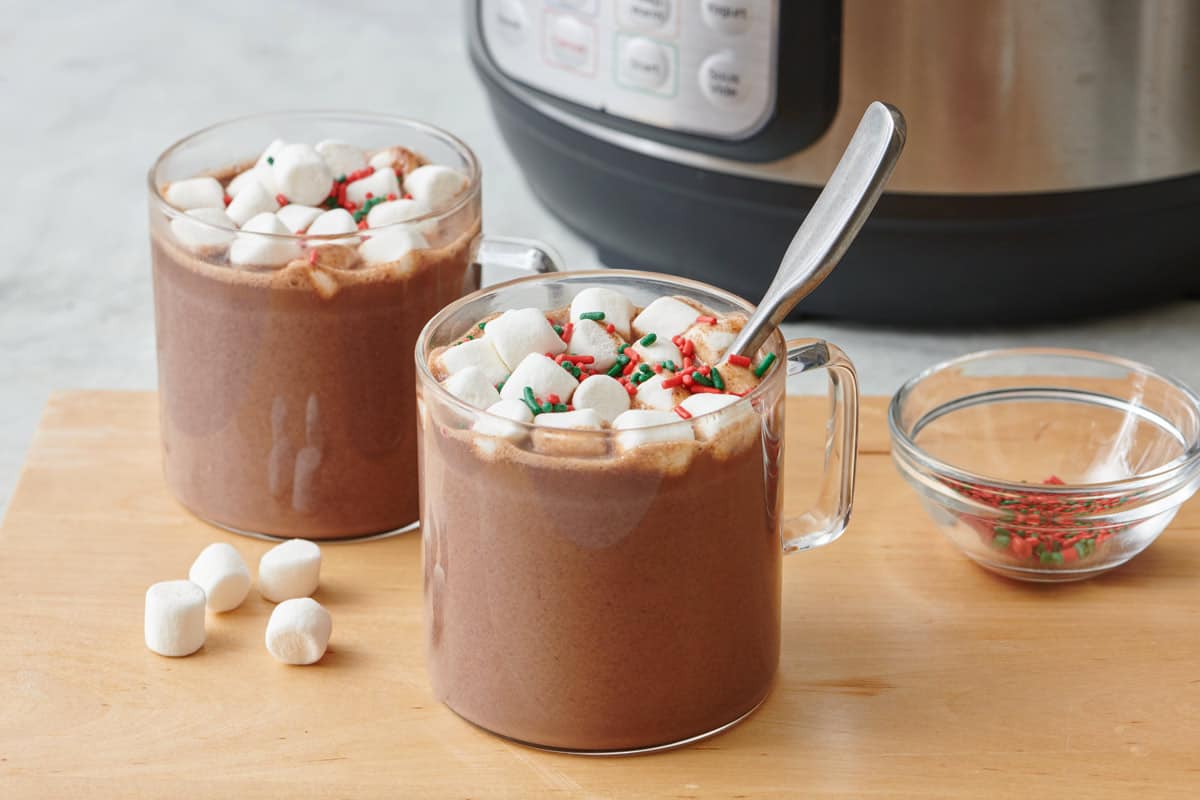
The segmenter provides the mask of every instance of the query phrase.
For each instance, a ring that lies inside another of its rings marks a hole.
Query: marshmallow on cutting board
[[[147,647],[154,652],[164,656],[177,657],[189,655],[199,649],[205,643],[205,592],[201,587],[187,580],[172,580],[153,584],[146,592],[144,618],[144,636]]]
[[[609,334],[603,324],[587,319],[583,319],[573,324],[572,336],[568,346],[568,353],[575,355],[593,356],[592,368],[604,372],[615,363],[618,353],[617,349],[621,341],[613,334]]]
[[[214,247],[223,247],[234,239],[236,225],[223,209],[215,208],[199,208],[186,211],[183,215],[172,220],[170,224],[172,232],[181,243],[194,250],[201,250]]]
[[[313,206],[318,205],[330,195],[333,184],[333,175],[323,159],[311,146],[301,143],[284,145],[273,157],[271,172],[276,186],[289,202]]]
[[[520,362],[507,379],[499,394],[503,399],[520,400],[524,395],[524,389],[530,386],[535,396],[544,401],[551,394],[558,395],[562,403],[569,403],[572,395],[579,382],[559,364],[542,354],[535,352],[528,355]],[[497,320],[494,320],[487,325],[488,332]]]
[[[279,209],[279,204],[273,195],[259,182],[251,182],[243,188],[227,207],[226,212],[231,219],[240,226],[244,224],[254,217],[266,212],[273,213]]]
[[[289,665],[308,665],[319,661],[325,653],[332,629],[332,619],[328,611],[316,601],[308,597],[303,597],[286,600],[278,604],[272,612],[266,628],[265,643],[268,650],[277,660]]]
[[[321,553],[319,547],[311,541],[300,539],[292,539],[271,548],[260,559],[258,571],[258,588],[261,595],[269,601],[278,603],[288,599],[306,597],[312,594],[318,586],[321,562]]]
[[[591,312],[604,312],[603,324],[614,324],[615,332],[627,340],[630,336],[631,322],[635,309],[632,302],[621,293],[602,287],[591,287],[583,290],[576,295],[571,304],[569,312],[571,321],[578,324],[581,314]]]
[[[463,174],[451,168],[440,165],[423,165],[405,175],[403,186],[406,193],[410,194],[413,199],[431,210],[443,210],[449,207],[453,200],[467,187],[467,179]]]
[[[611,423],[622,413],[629,410],[631,403],[629,393],[619,381],[606,375],[592,375],[581,381],[572,398],[572,403],[576,409],[592,409],[606,422]]]
[[[474,366],[468,366],[452,374],[446,380],[442,381],[442,386],[454,396],[465,403],[476,408],[485,409],[498,402],[501,398],[495,387],[482,370]]]
[[[315,147],[316,152],[322,157],[334,178],[338,178],[368,166],[365,151],[351,144],[335,140],[324,140],[317,143]]]
[[[636,336],[641,337],[648,333],[655,333],[658,338],[669,341],[674,337],[683,333],[694,324],[700,314],[695,308],[673,297],[663,296],[650,303],[634,320],[632,324]]]
[[[562,353],[567,347],[540,309],[535,308],[509,309],[488,322],[485,329],[485,338],[490,340],[497,353],[509,369],[514,369],[529,354]]]
[[[173,182],[168,185],[165,192],[165,199],[174,207],[183,211],[200,208],[209,208],[224,209],[224,189],[218,180],[211,177],[198,177]]]
[[[439,360],[447,374],[452,375],[468,367],[476,367],[481,371],[491,384],[498,384],[509,376],[509,371],[493,347],[491,341],[485,337],[466,341],[460,344],[449,346],[440,353]]]
[[[258,266],[275,267],[282,266],[301,256],[303,251],[299,242],[293,238],[280,238],[285,236],[290,237],[291,233],[275,214],[270,212],[264,212],[248,220],[243,226],[231,245],[229,257],[232,264],[240,266]]]
[[[248,593],[251,585],[250,573],[239,553],[231,544],[221,542],[208,545],[198,556],[190,567],[188,575],[189,580],[202,588],[205,593],[207,607],[215,612],[225,612],[235,609],[241,605]]]

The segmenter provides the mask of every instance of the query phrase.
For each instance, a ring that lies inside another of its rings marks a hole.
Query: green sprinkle
[[[523,392],[523,401],[530,409],[532,413],[536,416],[541,410],[536,400],[532,388],[529,386],[525,386]]]
[[[266,161],[268,165],[273,165],[274,163],[274,158],[269,156],[266,160]]]
[[[623,356],[626,350],[630,345],[627,343],[622,343],[618,349],[618,353]]]
[[[345,183],[347,180],[347,176],[346,174],[342,174],[336,178],[336,182],[339,183]]]
[[[567,404],[563,403],[560,403],[553,406],[553,411],[558,412],[567,412]]]
[[[662,367],[672,372],[677,372],[678,368],[672,360],[668,360],[661,362]]]
[[[579,315],[580,320],[585,319],[599,322],[605,319],[605,312],[599,311],[597,312],[586,312]]]
[[[556,324],[552,326],[556,334],[560,336],[560,338],[564,331],[563,326]]]
[[[726,387],[722,376],[716,367],[711,367],[711,377],[714,387],[720,390],[724,391]]]
[[[1060,565],[1064,563],[1064,560],[1061,552],[1055,552],[1045,551],[1040,554],[1039,559],[1042,564],[1051,564]]]
[[[353,218],[356,223],[361,222],[366,213],[366,209],[361,209],[354,212]]]
[[[630,362],[630,357],[622,353],[617,357],[616,361],[622,368]]]
[[[770,353],[755,367],[754,372],[755,377],[761,378],[770,367],[776,358],[776,353]]]
[[[506,382],[507,381],[503,380],[499,382],[496,386],[497,391],[498,391],[502,390]]]
[[[653,374],[653,370],[651,366],[647,363],[643,362],[639,366],[638,372],[644,373],[648,376]]]
[[[638,371],[630,376],[630,382],[636,385],[640,385],[640,383],[648,379],[648,377]]]
[[[992,544],[998,549],[1004,549],[1008,547],[1011,539],[1011,536],[1006,532],[1000,532],[993,537]]]
[[[541,405],[540,410],[544,413],[550,413],[555,411],[555,405],[547,401]]]
[[[477,326],[479,330],[484,330],[487,323],[485,322],[480,322]]]
[[[638,341],[643,346],[649,346],[655,343],[657,337],[655,333],[652,332],[647,334]]]
[[[623,369],[623,366],[619,361],[616,363],[607,370],[605,374],[609,376],[614,378],[618,377],[621,373]]]
[[[698,371],[692,373],[692,380],[702,386],[711,388],[714,387],[714,383],[700,372]]]

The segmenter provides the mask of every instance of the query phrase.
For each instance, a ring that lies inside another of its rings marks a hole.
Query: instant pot
[[[804,313],[890,322],[993,323],[1082,316],[1200,292],[1200,2],[1178,0],[469,0],[467,17],[470,51],[503,135],[538,197],[555,215],[596,244],[604,263],[660,270],[712,282],[754,300],[762,295],[784,251],[871,99],[900,107],[908,119],[908,145],[884,197],[839,269],[799,308]]]

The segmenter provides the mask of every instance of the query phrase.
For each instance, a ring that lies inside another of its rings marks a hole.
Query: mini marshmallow
[[[356,146],[336,140],[323,140],[315,145],[315,149],[325,162],[332,175],[337,178],[351,173],[367,166],[367,160],[365,152]]]
[[[384,169],[399,170],[399,174],[404,174],[414,171],[421,165],[421,158],[411,151],[402,147],[395,146],[386,148],[375,153],[369,158],[369,165],[378,169]]]
[[[150,650],[164,656],[177,657],[191,655],[205,643],[205,592],[201,587],[187,580],[172,580],[153,584],[145,594],[144,629],[145,643]]]
[[[586,288],[577,294],[570,305],[570,320],[578,324],[581,313],[594,312],[601,312],[605,314],[603,324],[614,324],[615,332],[627,340],[630,336],[631,319],[635,310],[634,304],[621,293],[602,287]]]
[[[501,398],[494,385],[478,367],[467,366],[444,380],[441,385],[455,397],[476,408],[485,409],[498,402]]]
[[[619,415],[630,408],[631,401],[627,390],[619,381],[606,375],[592,375],[583,380],[573,394],[572,403],[576,409],[592,409],[606,422],[611,424]]]
[[[545,400],[551,393],[559,396],[561,403],[568,403],[579,382],[560,365],[553,360],[540,353],[530,353],[517,366],[505,382],[500,394],[503,399],[521,400],[525,389],[528,385],[539,399]],[[486,326],[489,331],[496,321],[494,320]]]
[[[448,374],[453,374],[467,367],[475,367],[481,370],[490,383],[497,384],[508,377],[509,371],[494,349],[490,340],[484,337],[448,347],[440,354],[440,363]]]
[[[691,395],[686,388],[678,387],[669,389],[662,386],[665,373],[655,375],[638,386],[636,400],[640,407],[663,411],[670,411],[684,399]]]
[[[258,570],[258,588],[261,595],[269,601],[278,603],[288,599],[306,597],[312,594],[318,586],[321,561],[321,553],[319,547],[311,541],[300,539],[292,539],[271,548],[260,559]]]
[[[298,204],[289,204],[278,210],[276,215],[289,231],[294,234],[298,234],[304,231],[319,217],[325,212],[319,208]]]
[[[318,205],[330,195],[333,184],[333,175],[323,159],[311,146],[301,143],[284,145],[274,157],[272,175],[280,192],[291,202],[307,205]]]
[[[706,325],[697,325],[687,334],[686,338],[694,343],[696,356],[705,363],[712,364],[719,364],[725,353],[736,337],[736,333],[731,330],[722,329]]]
[[[422,202],[415,200],[401,199],[376,204],[367,214],[368,226],[374,228],[386,225],[409,221],[425,215],[429,212],[429,208]]]
[[[274,139],[260,155],[251,171],[253,172],[258,182],[273,199],[280,191],[273,174],[271,162],[287,144],[283,139]]]
[[[678,348],[667,338],[657,336],[651,345],[643,345],[641,339],[635,340],[631,347],[640,357],[642,361],[652,365],[670,360],[677,366],[681,365],[683,357]]]
[[[664,411],[632,409],[621,414],[614,420],[612,426],[614,430],[620,431],[616,438],[617,445],[620,450],[628,450],[648,444],[660,442],[694,441],[694,434],[691,426],[674,413]]]
[[[543,313],[537,308],[508,309],[498,317],[488,322],[485,329],[485,338],[490,340],[501,358],[510,369],[514,368],[530,353],[562,353],[567,347]]]
[[[321,213],[308,227],[306,235],[311,237],[316,236],[336,236],[356,233],[358,229],[352,215],[343,208],[337,208]],[[329,244],[339,244],[356,245],[359,241],[356,236],[335,241],[309,241],[309,246],[321,246]]]
[[[252,182],[245,186],[226,208],[226,212],[231,219],[240,226],[245,224],[252,218],[266,212],[273,213],[280,208],[277,200],[259,182]]]
[[[288,143],[282,139],[276,138],[266,147],[257,160],[255,166],[270,166],[272,160]]]
[[[188,575],[189,580],[202,588],[205,592],[207,607],[215,612],[231,611],[241,605],[248,593],[251,585],[251,577],[246,565],[237,550],[230,544],[221,542],[208,545],[198,556],[190,567]]]
[[[224,209],[224,189],[218,180],[211,177],[198,177],[173,182],[168,185],[165,192],[165,199],[174,207],[183,211],[200,208],[209,208]]]
[[[531,423],[534,419],[533,413],[524,402],[516,400],[501,400],[486,408],[487,414],[480,415],[471,428],[482,435],[518,441],[524,437],[526,431],[523,426],[515,423]]]
[[[741,398],[735,395],[702,393],[691,395],[679,405],[693,417],[693,425],[700,439],[709,440],[715,437],[725,425],[742,416],[731,412],[727,414],[710,414],[721,410],[738,402]]]
[[[276,238],[282,235],[290,235],[289,231],[273,212],[263,212],[248,220],[242,227],[243,233],[237,235],[230,248],[229,258],[232,264],[242,266],[251,265],[273,267],[282,266],[303,255],[300,243],[292,238]],[[254,234],[274,234],[269,236],[260,236]]]
[[[568,352],[573,355],[590,355],[595,359],[591,365],[596,370],[605,371],[616,362],[620,341],[613,334],[609,334],[603,325],[589,319],[582,319],[575,323],[571,340],[568,347]]]
[[[213,247],[221,247],[233,240],[237,226],[221,208],[198,208],[187,211],[184,215],[171,221],[171,229],[176,238],[187,247],[198,250]]]
[[[404,191],[412,196],[414,200],[424,204],[428,209],[441,210],[448,208],[452,202],[468,186],[466,177],[454,169],[440,165],[424,165],[413,170],[404,177]]]
[[[284,600],[274,608],[268,622],[265,637],[265,644],[272,656],[283,663],[293,665],[308,665],[319,661],[325,653],[332,630],[331,614],[319,603],[308,597]]]
[[[669,340],[683,333],[694,323],[700,314],[695,308],[673,297],[663,296],[650,303],[633,321],[633,328],[636,336],[641,337],[648,333],[654,332],[659,339]]]
[[[542,413],[536,416],[534,423],[538,426],[562,429],[601,429],[603,425],[603,420],[595,410],[589,408],[563,412]]]
[[[375,170],[373,174],[350,183],[346,187],[346,199],[361,208],[366,201],[368,193],[375,197],[383,197],[400,194],[400,184],[393,169],[387,168]]]
[[[430,244],[422,234],[413,230],[401,229],[388,231],[369,237],[358,249],[359,254],[365,262],[373,264],[389,263],[401,260],[411,252],[428,248]]]
[[[254,183],[260,183],[258,169],[253,167],[240,173],[233,178],[225,188],[225,192],[232,198],[236,198],[239,193],[248,186]]]

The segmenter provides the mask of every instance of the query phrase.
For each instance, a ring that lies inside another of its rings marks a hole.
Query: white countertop
[[[5,91],[0,111],[6,146],[0,149],[0,174],[11,176],[0,231],[8,255],[0,264],[0,509],[6,504],[44,402],[53,388],[154,388],[155,374],[144,179],[152,159],[173,140],[216,120],[257,111],[297,108],[371,109],[412,116],[445,127],[472,144],[484,164],[485,226],[491,233],[540,237],[557,247],[574,269],[597,265],[593,249],[550,216],[533,197],[498,135],[465,52],[460,3],[408,0],[371,4],[213,2],[192,4],[116,0],[105,3],[39,6],[37,14],[13,14],[0,38],[0,83]],[[823,322],[787,325],[788,335],[828,337],[842,345],[857,362],[865,393],[891,393],[903,379],[934,362],[980,348],[1034,343],[1091,348],[1138,359],[1200,387],[1200,303],[1192,302],[1084,324],[1021,330],[918,333]]]

